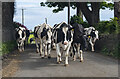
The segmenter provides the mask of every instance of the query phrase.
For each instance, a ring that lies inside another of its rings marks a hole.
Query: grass
[[[0,56],[7,54],[14,50],[16,46],[17,46],[16,41],[10,41],[6,42],[0,43]]]

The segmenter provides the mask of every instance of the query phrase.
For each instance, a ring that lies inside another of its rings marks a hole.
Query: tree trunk
[[[79,6],[79,3],[77,3],[77,14],[76,12],[77,16],[78,16],[82,18],[83,20],[83,15],[81,10]]]
[[[118,18],[119,26],[120,24],[120,1],[118,2],[114,2],[114,17],[117,17]]]
[[[89,9],[87,5],[87,2],[79,2],[79,6],[86,19],[90,25],[93,25],[99,22],[99,17],[100,3],[98,2],[92,2],[91,5],[92,10]]]
[[[98,2],[93,2],[91,3],[92,13],[92,24],[95,24],[99,22],[100,21],[99,16],[100,7],[100,3]]]

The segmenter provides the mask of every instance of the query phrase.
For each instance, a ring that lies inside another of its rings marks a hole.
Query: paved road
[[[82,63],[78,61],[80,60],[73,61],[71,57],[69,59],[69,66],[67,67],[64,66],[64,62],[63,62],[60,64],[56,64],[56,53],[54,49],[52,52],[52,58],[50,59],[44,58],[46,59],[41,59],[39,55],[34,51],[36,51],[35,46],[30,46],[32,47],[29,47],[22,53],[17,57],[15,57],[21,61],[21,62],[19,66],[19,69],[14,76],[15,77],[118,77],[118,61],[109,57],[98,54],[100,53],[86,52],[84,54],[84,62]]]

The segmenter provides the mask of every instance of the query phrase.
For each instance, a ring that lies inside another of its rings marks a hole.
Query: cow
[[[18,46],[18,50],[21,52],[24,51],[25,42],[26,38],[26,29],[23,27],[20,27],[16,28],[16,35],[15,35],[16,37],[16,41]]]
[[[95,51],[94,48],[94,47],[96,40],[99,40],[99,35],[98,37],[99,32],[93,27],[92,26],[88,28],[84,28],[85,35],[87,39],[91,46],[93,53]]]
[[[80,60],[80,62],[83,62],[83,49],[86,48],[87,48],[87,43],[86,39],[84,35],[84,29],[82,25],[77,23],[75,23],[71,26],[74,26],[72,27],[73,31],[73,38],[72,47],[71,45],[73,52],[73,59],[75,62],[76,58],[76,51],[78,54],[78,56]]]
[[[52,29],[52,40],[51,47],[52,49],[56,49],[55,41],[56,29],[59,24],[55,24]]]
[[[62,49],[64,53],[65,51],[65,66],[68,66],[68,60],[69,50],[71,46],[72,40],[73,42],[73,38],[72,29],[71,31],[72,26],[67,24],[68,23],[62,22],[61,23],[56,25],[54,36],[53,36],[55,44],[56,44],[57,60],[57,63],[60,64],[62,60],[63,59],[61,59]]]
[[[34,32],[35,40],[38,54],[39,52],[42,58],[43,58],[47,56],[48,53],[48,58],[51,58],[50,52],[51,50],[51,46],[52,32],[52,27],[49,25],[45,23],[41,24],[43,25],[39,25],[34,28]],[[38,44],[39,44],[39,45],[38,46]]]

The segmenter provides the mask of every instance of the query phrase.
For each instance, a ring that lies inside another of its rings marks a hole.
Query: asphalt
[[[23,53],[22,51],[18,57],[15,57],[21,61],[22,62],[20,62],[18,71],[12,76],[15,77],[118,77],[118,60],[114,59],[110,57],[101,55],[100,53],[90,52],[85,51],[83,54],[84,58],[84,62],[80,62],[78,59],[75,61],[73,61],[72,57],[69,57],[69,66],[65,67],[64,64],[64,54],[63,57],[63,62],[61,64],[57,64],[56,61],[56,51],[54,50],[51,51],[51,54],[52,58],[50,59],[47,58],[41,59],[40,55],[36,53],[36,49],[34,45],[27,47]]]

